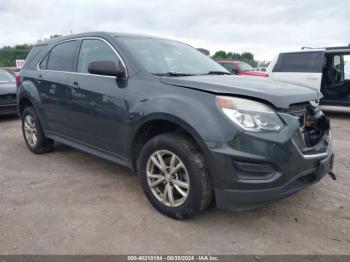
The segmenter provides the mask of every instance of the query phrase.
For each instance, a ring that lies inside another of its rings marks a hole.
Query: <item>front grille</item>
[[[16,95],[14,94],[3,94],[5,95],[0,95],[0,101],[11,101],[16,100]]]

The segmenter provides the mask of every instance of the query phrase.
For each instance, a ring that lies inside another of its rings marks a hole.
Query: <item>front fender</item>
[[[191,134],[197,136],[204,141],[225,142],[231,141],[239,132],[223,115],[216,106],[215,101],[215,96],[207,93],[197,92],[192,90],[190,91],[197,94],[185,95],[178,93],[168,93],[144,99],[130,108],[130,115],[134,120],[136,130],[145,123],[152,120],[164,120],[171,121],[181,126]]]

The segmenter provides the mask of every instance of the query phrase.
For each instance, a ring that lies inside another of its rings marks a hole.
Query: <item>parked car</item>
[[[267,67],[256,67],[252,69],[255,71],[260,72],[266,72],[267,71]]]
[[[350,106],[350,84],[349,71],[350,67],[346,66],[346,61],[350,61],[350,46],[344,47],[332,47],[320,49],[306,49],[294,52],[280,53],[269,65],[267,72],[272,79],[289,83],[298,84],[312,88],[322,93],[324,98],[320,100],[320,105]]]
[[[229,60],[231,61],[222,60],[224,61],[216,61],[223,66],[230,72],[233,74],[238,75],[247,75],[251,76],[268,77],[268,76],[266,73],[260,72],[255,71],[254,68],[247,63],[240,61],[235,61]]]
[[[2,69],[0,69],[0,115],[5,115],[16,114],[17,112],[16,91],[16,84],[15,79],[11,74],[6,71]]]
[[[38,155],[52,150],[54,140],[128,167],[137,173],[147,197],[155,208],[172,218],[184,219],[204,211],[215,198],[217,207],[233,210],[242,210],[256,207],[288,196],[318,181],[331,171],[333,158],[328,118],[318,109],[309,103],[319,98],[319,94],[310,88],[277,82],[266,78],[256,78],[233,76],[223,67],[193,48],[180,42],[152,37],[101,32],[72,35],[36,44],[31,51],[20,74],[20,86],[18,92],[18,104],[24,140],[29,150]]]

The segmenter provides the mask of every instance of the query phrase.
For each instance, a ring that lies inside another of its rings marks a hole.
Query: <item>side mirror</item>
[[[108,76],[125,77],[126,75],[125,68],[119,65],[117,65],[112,61],[94,61],[90,63],[88,67],[88,72],[91,74],[95,74]]]

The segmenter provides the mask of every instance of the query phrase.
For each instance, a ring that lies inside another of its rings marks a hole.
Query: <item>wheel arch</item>
[[[30,79],[26,79],[21,85],[18,90],[18,96],[17,94],[18,104],[18,111],[21,117],[26,106],[32,106],[37,113],[41,113],[41,111],[39,111],[41,102],[40,96],[38,91],[34,83]]]
[[[200,152],[203,156],[205,160],[209,166],[207,155],[209,151],[204,141],[197,131],[187,123],[175,116],[168,114],[157,114],[150,116],[145,120],[136,128],[131,140],[131,159],[134,170],[137,170],[137,160],[144,145],[152,138],[156,136],[161,134],[175,132],[180,133],[187,137],[194,142]]]
[[[27,97],[21,97],[18,102],[18,112],[20,117],[22,117],[24,111],[26,107],[30,107],[29,106],[34,108],[34,106],[30,99]]]

